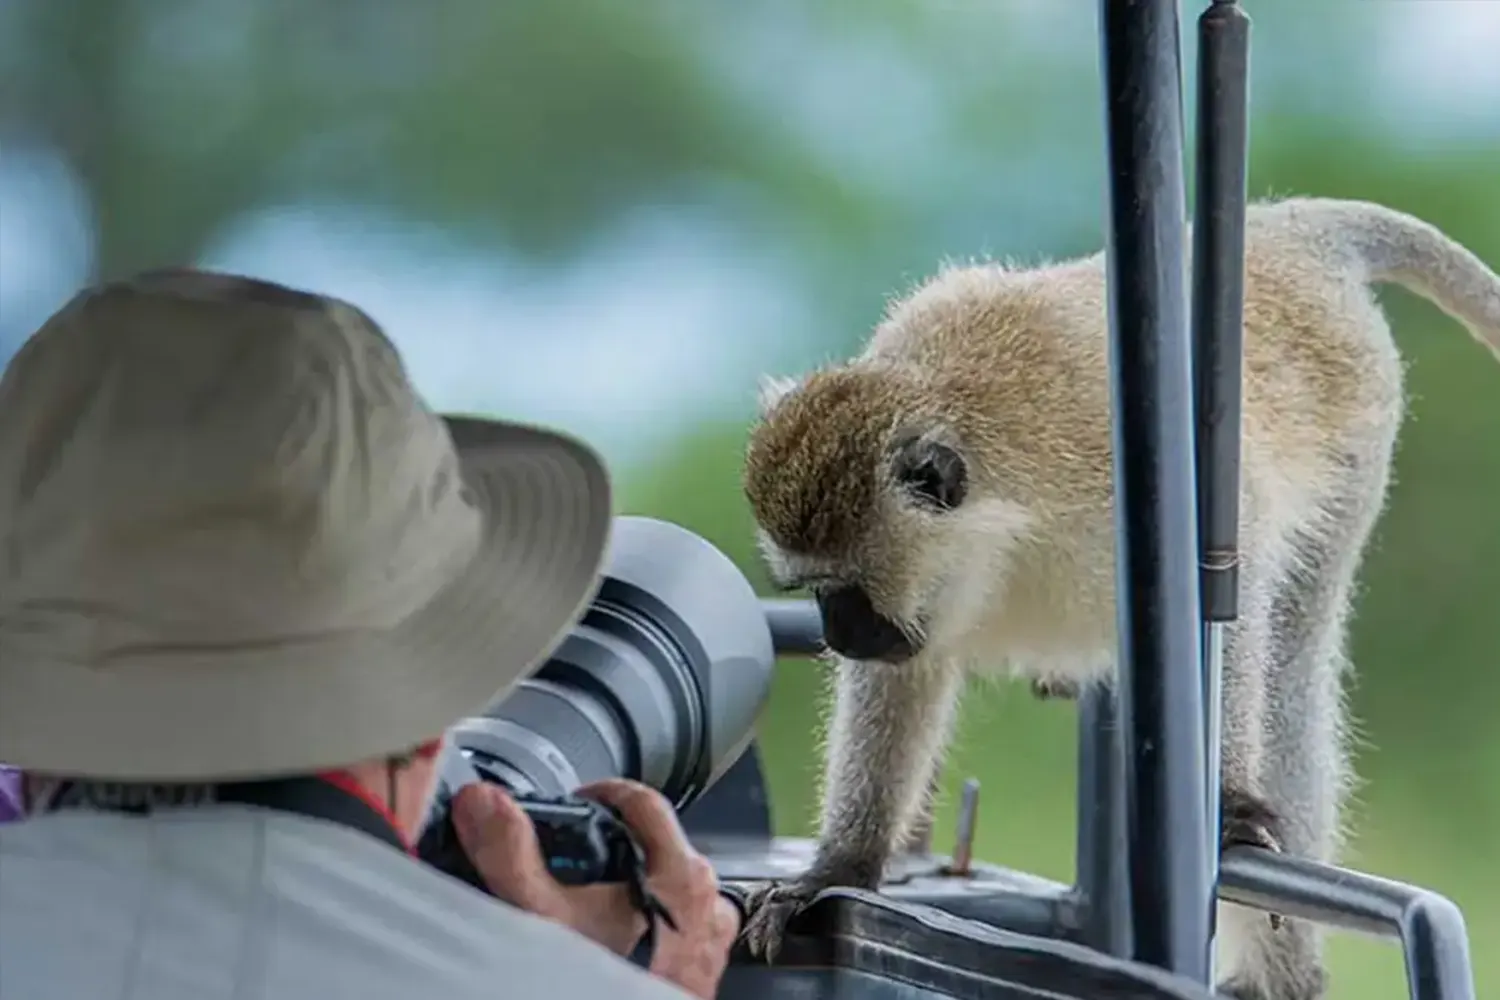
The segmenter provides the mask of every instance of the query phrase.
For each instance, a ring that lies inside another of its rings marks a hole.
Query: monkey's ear
[[[788,394],[800,386],[800,380],[793,377],[781,376],[761,375],[758,386],[758,403],[763,414],[768,412]]]
[[[954,447],[929,439],[918,439],[900,448],[895,457],[894,470],[897,481],[910,497],[918,504],[936,511],[952,510],[962,504],[967,492],[967,465],[961,454]]]

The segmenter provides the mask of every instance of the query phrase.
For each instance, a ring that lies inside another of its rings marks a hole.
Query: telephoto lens
[[[544,665],[481,715],[464,720],[449,731],[436,802],[445,801],[457,777],[471,772],[523,796],[561,798],[582,784],[609,777],[631,777],[660,791],[681,811],[738,758],[753,737],[753,726],[766,700],[775,659],[770,629],[755,591],[733,562],[705,539],[675,524],[644,517],[615,518],[602,585],[582,618]]]

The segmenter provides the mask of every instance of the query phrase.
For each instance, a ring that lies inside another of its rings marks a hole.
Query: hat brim
[[[281,645],[164,652],[100,671],[72,662],[37,662],[32,656],[0,649],[0,762],[41,773],[125,781],[188,781],[240,779],[311,772],[405,751],[439,735],[459,719],[479,711],[530,673],[553,651],[597,589],[611,522],[610,482],[597,453],[571,437],[511,422],[445,416],[475,503],[484,510],[482,542],[467,570],[418,612],[393,629],[341,634]]]

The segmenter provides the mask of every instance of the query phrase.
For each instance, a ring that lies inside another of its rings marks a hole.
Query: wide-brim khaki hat
[[[370,318],[346,303],[248,279],[196,271],[168,271],[92,288],[69,303],[22,346],[0,380],[0,762],[45,774],[131,781],[210,780],[304,773],[408,750],[502,695],[549,654],[595,592],[611,523],[609,478],[597,454],[573,438],[516,423],[436,416],[417,396],[393,347]]]

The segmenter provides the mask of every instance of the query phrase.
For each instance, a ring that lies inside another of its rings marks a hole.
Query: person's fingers
[[[724,942],[726,949],[735,943],[743,927],[744,912],[739,906],[720,895],[714,908],[715,920],[715,930],[720,940]]]
[[[605,779],[577,789],[574,794],[614,807],[633,834],[645,855],[648,876],[680,867],[695,854],[670,804],[660,793],[640,783],[624,779]]]
[[[702,897],[692,925],[675,931],[664,926],[658,928],[659,946],[663,948],[679,947],[706,948],[708,952],[726,954],[738,938],[741,927],[740,909],[715,891]]]
[[[716,903],[698,924],[685,934],[677,934],[660,927],[650,968],[653,973],[676,984],[693,996],[707,998],[715,997],[728,962],[729,955],[739,931],[740,919],[738,909],[719,896]]]
[[[637,909],[627,888],[622,884],[608,883],[564,888],[568,899],[579,919],[574,928],[617,954],[625,955],[630,953],[649,929],[650,924],[646,915]]]
[[[499,788],[487,782],[475,782],[464,787],[454,798],[452,805],[454,823],[461,844],[489,890],[515,906],[549,917],[563,916],[557,911],[561,901],[558,885],[547,870],[532,822],[520,806]]]

